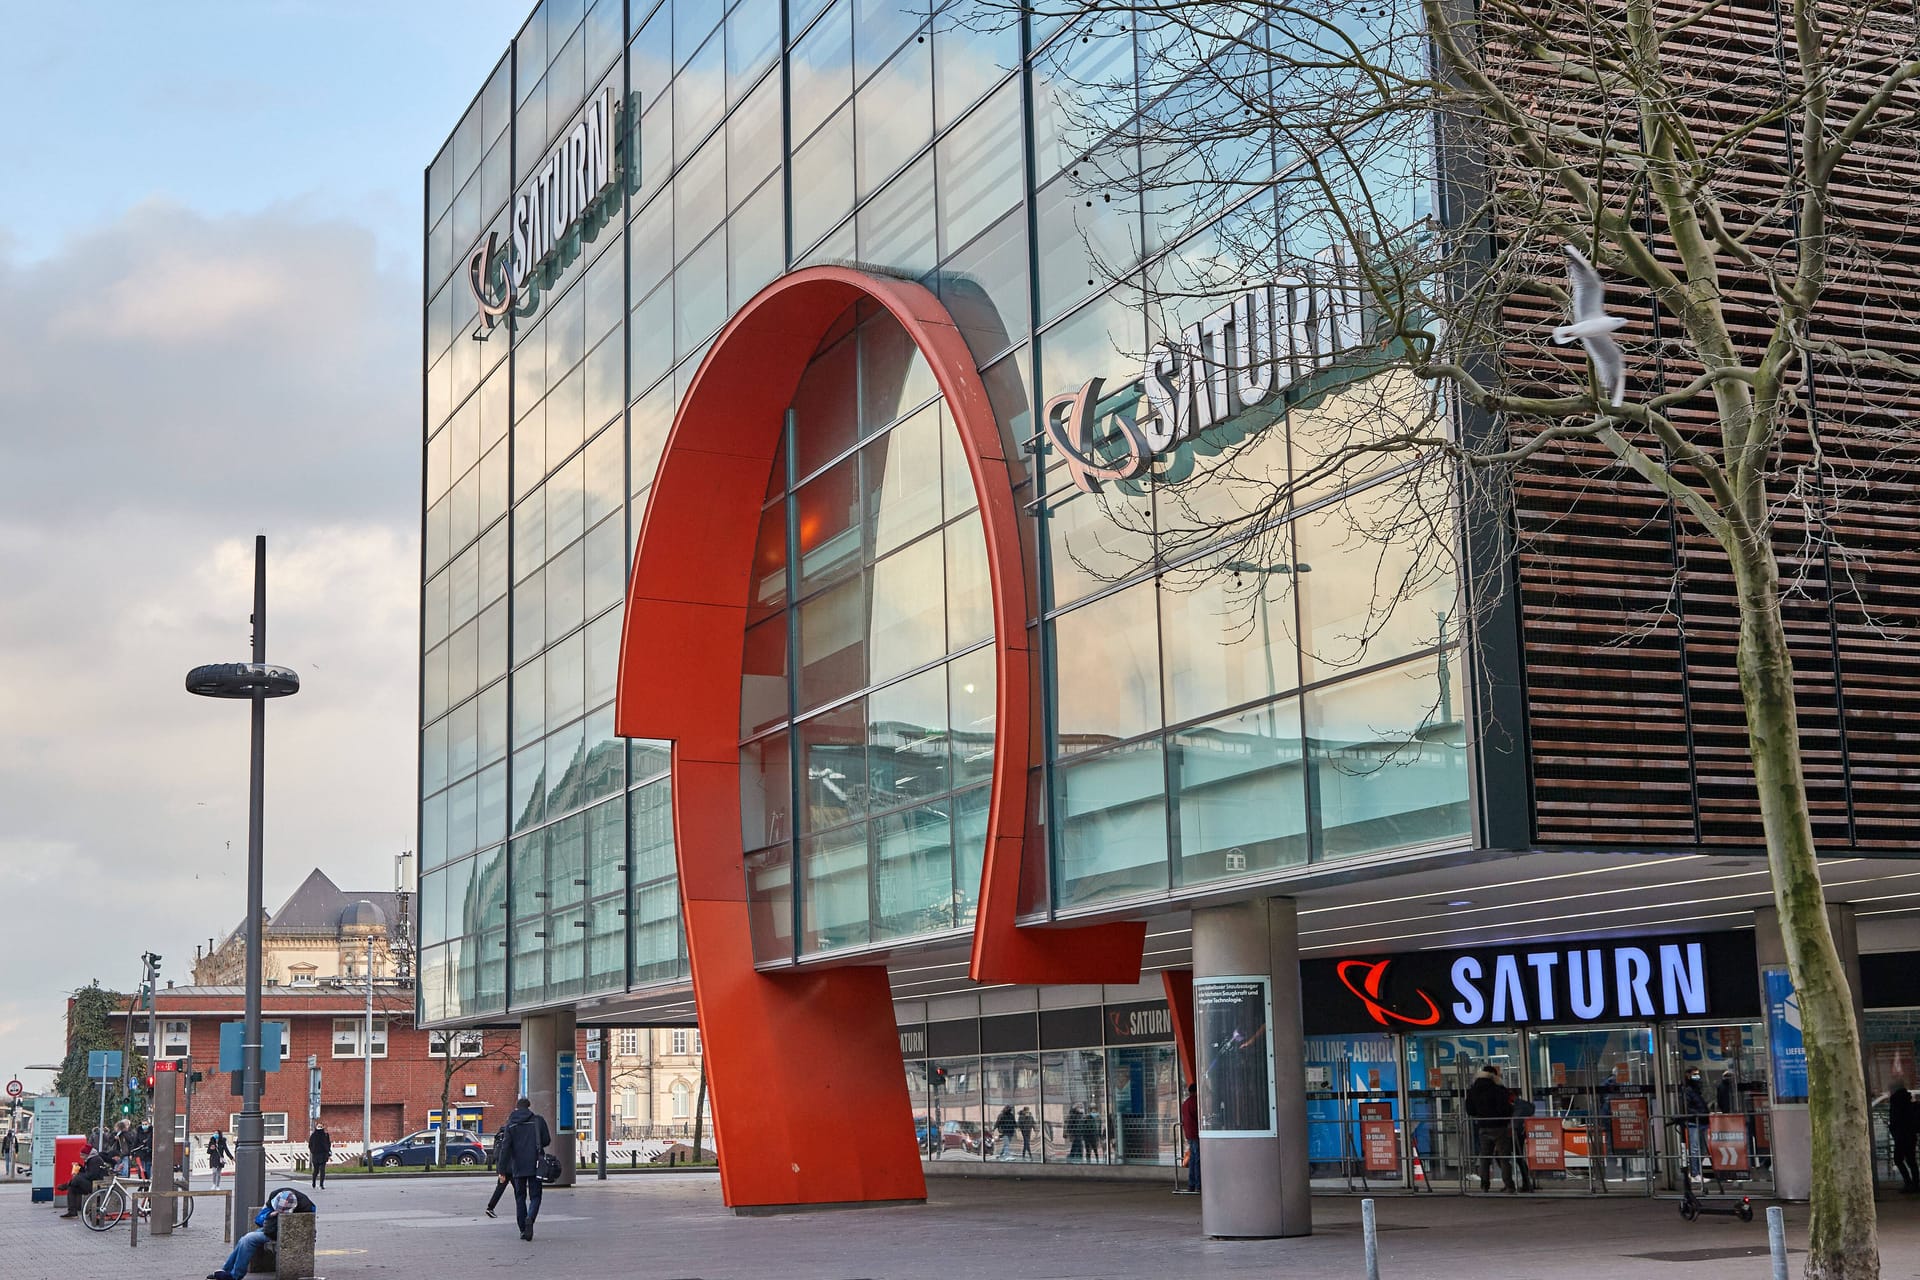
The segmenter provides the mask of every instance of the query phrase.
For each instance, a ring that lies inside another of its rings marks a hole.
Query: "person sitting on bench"
[[[296,1189],[284,1188],[272,1194],[268,1204],[255,1217],[255,1228],[241,1237],[221,1269],[208,1275],[208,1280],[244,1280],[256,1252],[278,1240],[279,1218],[292,1213],[315,1213],[315,1203]]]
[[[71,1218],[79,1216],[86,1199],[99,1183],[112,1174],[112,1163],[105,1153],[88,1146],[83,1149],[84,1161],[71,1176],[67,1186],[67,1211],[60,1217]]]

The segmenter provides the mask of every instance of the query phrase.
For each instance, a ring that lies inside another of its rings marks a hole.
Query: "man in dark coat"
[[[323,1123],[317,1123],[307,1139],[312,1175],[310,1185],[324,1190],[327,1166],[331,1158],[332,1146],[331,1136]]]
[[[67,1186],[67,1211],[59,1216],[66,1218],[78,1217],[86,1199],[100,1182],[112,1174],[112,1162],[105,1153],[88,1147],[81,1165],[72,1174]]]
[[[1888,1096],[1888,1121],[1894,1162],[1903,1179],[1902,1193],[1920,1193],[1920,1171],[1916,1159],[1916,1148],[1920,1143],[1920,1106],[1901,1078],[1895,1078]]]
[[[522,1096],[496,1138],[496,1163],[498,1172],[509,1179],[513,1187],[516,1204],[516,1217],[523,1240],[531,1241],[541,1201],[542,1185],[538,1175],[541,1154],[551,1142],[551,1134],[546,1120],[532,1111],[530,1099]]]
[[[1499,1067],[1489,1062],[1466,1092],[1463,1108],[1471,1120],[1479,1156],[1479,1176],[1482,1192],[1491,1190],[1489,1161],[1498,1161],[1505,1192],[1517,1192],[1512,1167],[1512,1123],[1513,1109],[1510,1091],[1501,1083]]]

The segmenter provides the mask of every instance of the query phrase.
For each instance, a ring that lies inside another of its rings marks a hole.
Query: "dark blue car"
[[[440,1136],[436,1130],[419,1131],[392,1143],[374,1147],[371,1162],[380,1167],[423,1166],[435,1163],[436,1144]],[[446,1148],[444,1163],[475,1166],[487,1163],[490,1156],[477,1136],[467,1131],[450,1129],[445,1136]]]

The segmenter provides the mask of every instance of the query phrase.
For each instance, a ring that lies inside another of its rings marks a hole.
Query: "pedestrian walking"
[[[1032,1160],[1032,1139],[1037,1124],[1030,1107],[1022,1106],[1018,1114],[1017,1121],[1022,1140],[1022,1148],[1021,1159],[1027,1161]]]
[[[307,1141],[312,1169],[311,1187],[325,1189],[326,1169],[331,1158],[332,1142],[330,1134],[323,1123],[317,1122]]]
[[[1499,1066],[1488,1063],[1465,1095],[1464,1108],[1474,1132],[1479,1160],[1479,1179],[1482,1192],[1491,1190],[1490,1163],[1497,1161],[1506,1193],[1517,1192],[1512,1169],[1512,1094],[1501,1082]]]
[[[1187,1192],[1199,1193],[1201,1185],[1201,1165],[1199,1111],[1197,1100],[1196,1086],[1190,1083],[1187,1087],[1185,1098],[1180,1107],[1181,1132],[1187,1147]]]
[[[998,1149],[996,1158],[1002,1161],[1012,1160],[1013,1156],[1013,1138],[1017,1130],[1017,1122],[1013,1106],[1009,1104],[1002,1107],[996,1118],[994,1127]]]
[[[515,1198],[516,1217],[522,1240],[531,1241],[541,1202],[542,1184],[539,1174],[543,1154],[551,1142],[551,1134],[547,1121],[531,1109],[530,1099],[523,1096],[517,1100],[516,1109],[510,1113],[496,1141],[497,1172],[510,1180]]]
[[[1706,1134],[1709,1106],[1704,1090],[1702,1072],[1696,1067],[1688,1070],[1682,1086],[1679,1116],[1686,1142],[1689,1174],[1697,1179],[1700,1175]]]
[[[1903,1180],[1902,1192],[1908,1194],[1920,1193],[1920,1167],[1916,1161],[1916,1148],[1920,1135],[1920,1106],[1906,1086],[1904,1079],[1896,1077],[1887,1096],[1889,1130],[1892,1146],[1893,1161]]]
[[[219,1189],[223,1169],[233,1156],[224,1132],[217,1132],[208,1139],[206,1146],[206,1153],[212,1173],[213,1189]]]

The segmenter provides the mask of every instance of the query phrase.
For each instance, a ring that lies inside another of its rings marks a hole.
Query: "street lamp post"
[[[266,538],[256,536],[251,662],[204,665],[193,669],[186,677],[186,689],[195,695],[250,700],[249,844],[248,848],[244,1018],[242,1054],[242,1110],[238,1117],[233,1194],[231,1205],[235,1238],[249,1229],[251,1212],[263,1202],[265,1178],[261,1009],[263,965],[262,960],[264,751],[265,704],[267,699],[296,694],[300,679],[291,669],[266,664]]]

